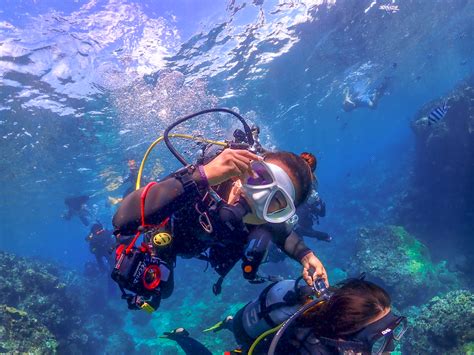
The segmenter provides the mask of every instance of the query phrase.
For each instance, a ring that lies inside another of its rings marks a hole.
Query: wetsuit
[[[233,207],[222,202],[211,208],[206,209],[212,230],[206,233],[200,222],[207,222],[205,217],[198,212],[205,209],[202,203],[203,197],[207,191],[207,181],[203,180],[199,170],[189,167],[181,170],[157,183],[149,189],[145,199],[144,210],[145,224],[158,225],[167,217],[171,217],[167,227],[171,232],[174,241],[157,255],[166,261],[169,265],[173,265],[178,255],[185,258],[197,257],[207,259],[222,279],[245,254],[246,245],[253,240],[261,241],[258,245],[266,251],[266,246],[271,240],[289,256],[298,261],[311,251],[304,243],[303,239],[282,224],[266,224],[257,226],[244,224],[242,218],[247,212],[245,203],[240,203]],[[142,189],[130,193],[123,201],[113,220],[116,235],[121,239],[134,234],[141,225],[141,201]],[[168,287],[173,287],[170,282]],[[167,295],[171,293],[168,289]]]

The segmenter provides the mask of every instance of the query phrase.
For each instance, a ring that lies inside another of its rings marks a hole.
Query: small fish
[[[431,111],[428,117],[429,125],[436,124],[441,120],[444,118],[448,111],[449,107],[447,106],[447,102],[446,102],[441,106],[437,107]]]

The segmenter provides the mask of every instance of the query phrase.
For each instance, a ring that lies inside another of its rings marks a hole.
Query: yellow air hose
[[[153,142],[148,148],[141,162],[136,181],[135,190],[140,189],[141,185],[141,180],[144,167],[149,155],[156,145],[161,142],[164,138],[164,136],[161,136]],[[183,134],[169,134],[169,137],[176,138],[180,138],[192,140],[216,145],[225,146],[229,145],[225,142],[211,140],[200,137],[196,137],[191,135]]]
[[[261,340],[262,340],[267,336],[277,331],[282,327],[284,323],[281,323],[275,327],[271,329],[270,329],[263,333],[258,337],[256,339],[252,344],[250,348],[249,347],[248,355],[252,355],[255,348]]]

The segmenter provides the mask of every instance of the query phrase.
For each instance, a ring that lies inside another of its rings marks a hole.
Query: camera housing
[[[124,251],[118,254],[116,264],[111,275],[112,279],[118,283],[123,288],[145,297],[149,297],[160,294],[159,285],[161,281],[161,271],[160,267],[161,261],[158,257],[153,256],[136,248],[132,248],[128,254]]]

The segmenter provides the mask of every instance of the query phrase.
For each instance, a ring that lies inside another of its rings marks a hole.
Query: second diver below
[[[287,223],[294,215],[297,207],[306,201],[312,188],[312,171],[304,159],[290,152],[276,152],[266,153],[261,157],[247,150],[226,149],[204,165],[188,165],[160,181],[130,193],[123,201],[113,220],[116,235],[122,244],[117,250],[117,262],[112,276],[118,283],[130,309],[144,309],[150,312],[157,309],[162,298],[170,297],[173,289],[173,269],[177,257],[206,259],[220,276],[213,288],[215,294],[219,293],[223,279],[238,261],[242,259],[242,270],[245,278],[252,282],[258,278],[258,267],[264,256],[269,243],[273,242],[291,258],[301,263],[305,280],[310,286],[313,279],[322,278],[327,282],[327,275],[323,265],[301,238],[292,229],[292,223]],[[138,235],[145,229],[144,242],[134,253],[130,246],[124,251],[126,245],[133,235]],[[125,290],[135,291],[136,295],[128,294]]]

